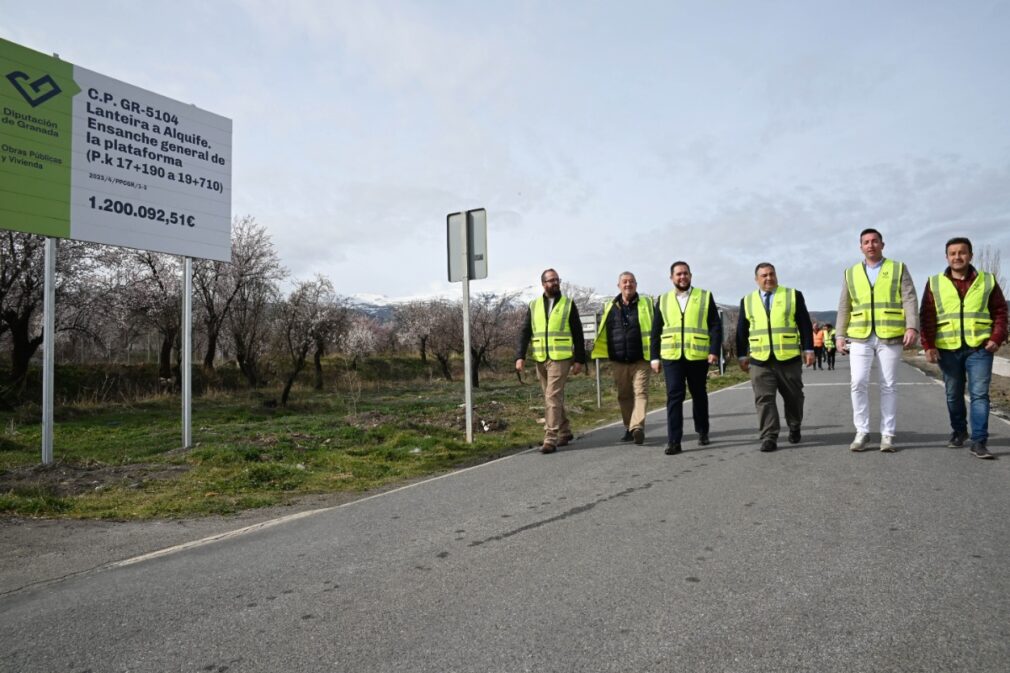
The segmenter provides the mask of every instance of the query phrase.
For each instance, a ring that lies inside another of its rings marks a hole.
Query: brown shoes
[[[566,446],[574,439],[574,435],[570,433],[560,435],[556,446]]]
[[[553,444],[547,443],[545,442],[542,446],[540,450],[541,454],[547,454],[554,453],[558,448]]]

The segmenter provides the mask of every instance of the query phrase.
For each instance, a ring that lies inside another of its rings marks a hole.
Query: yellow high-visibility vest
[[[684,357],[688,360],[705,360],[710,353],[710,338],[708,328],[708,311],[711,293],[697,288],[691,288],[685,308],[682,313],[675,291],[670,291],[662,295],[659,302],[659,307],[663,320],[663,328],[660,337],[660,358],[664,360],[676,360]]]
[[[569,319],[573,303],[568,297],[560,296],[554,302],[549,319],[545,318],[545,299],[542,295],[530,303],[532,336],[531,343],[531,356],[534,361],[543,362],[549,359],[555,361],[565,360],[573,357],[573,337],[571,332]]]
[[[650,356],[652,321],[653,323],[653,302],[651,296],[639,294],[637,308],[643,348],[643,356],[647,361]],[[597,336],[590,357],[594,359],[609,358],[607,342],[606,328],[608,316],[614,305],[614,301],[605,303],[599,324]]]
[[[832,328],[833,329],[827,330],[827,334],[824,345],[827,350],[836,350],[836,330]]]
[[[780,287],[775,290],[770,299],[770,315],[765,310],[760,290],[755,291],[746,297],[744,302],[745,316],[749,322],[749,357],[755,360],[766,361],[774,354],[780,361],[790,359],[801,354],[800,334],[795,318],[796,290],[789,288]]]
[[[858,263],[846,270],[845,277],[851,304],[851,313],[846,333],[848,337],[863,339],[875,333],[878,338],[886,339],[904,336],[906,327],[905,314],[901,298],[901,279],[903,272],[903,263],[884,258],[875,283],[871,286],[863,263]]]
[[[978,271],[975,279],[963,299],[952,281],[944,274],[931,276],[928,281],[936,308],[937,328],[935,344],[938,349],[955,350],[964,345],[975,348],[983,344],[991,337],[993,321],[988,308],[989,297],[996,283],[994,275],[984,271]]]

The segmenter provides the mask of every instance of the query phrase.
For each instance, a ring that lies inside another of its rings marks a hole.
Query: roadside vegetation
[[[93,403],[85,399],[57,406],[53,466],[40,466],[40,414],[37,405],[26,404],[5,415],[0,434],[0,514],[76,518],[132,519],[199,516],[281,504],[309,494],[357,493],[486,461],[537,445],[542,438],[543,398],[534,376],[521,384],[503,361],[497,373],[484,373],[480,387],[474,390],[474,443],[466,444],[462,380],[449,381],[410,358],[366,358],[352,371],[342,359],[323,361],[329,389],[317,391],[309,380],[297,384],[287,406],[277,404],[284,383],[251,391],[207,391],[193,401],[193,448],[182,451],[179,395],[155,394],[129,401]],[[601,374],[603,406],[597,410],[594,375],[574,376],[567,389],[567,407],[577,433],[620,419],[606,363]],[[712,390],[745,380],[736,368],[710,380]],[[661,375],[652,377],[651,408],[661,407],[664,397]]]

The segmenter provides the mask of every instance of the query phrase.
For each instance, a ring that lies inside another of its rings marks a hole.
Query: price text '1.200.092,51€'
[[[144,205],[135,205],[131,202],[106,198],[101,199],[91,196],[89,202],[91,209],[161,222],[167,225],[176,224],[184,226],[195,227],[197,223],[194,215],[187,214]]]

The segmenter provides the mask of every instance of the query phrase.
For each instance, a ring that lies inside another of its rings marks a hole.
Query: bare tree
[[[451,360],[454,354],[463,352],[462,317],[462,308],[460,302],[452,302],[442,299],[437,299],[426,302],[429,311],[433,320],[428,345],[429,350],[439,363],[442,375],[448,381],[452,380]]]
[[[0,233],[0,336],[8,339],[11,345],[11,377],[8,389],[18,394],[23,390],[31,358],[43,342],[42,317],[44,286],[44,237],[20,232],[4,231]],[[56,314],[56,331],[77,330],[86,331],[93,314],[88,309],[88,287],[93,265],[93,246],[71,241],[61,241],[58,246],[56,261],[55,292],[57,304],[60,308]]]
[[[374,319],[363,313],[358,313],[350,318],[349,327],[340,342],[341,352],[351,358],[351,370],[356,369],[360,357],[370,355],[378,351],[384,335],[381,325]]]
[[[221,334],[231,308],[249,283],[278,282],[285,274],[267,231],[250,216],[234,219],[232,227],[232,259],[230,263],[212,260],[198,260],[194,265],[193,280],[199,314],[203,325],[206,340],[203,364],[205,371],[212,372]]]
[[[322,390],[323,386],[322,363],[322,357],[327,354],[330,347],[340,343],[347,333],[351,324],[351,310],[348,305],[347,299],[343,297],[334,297],[330,302],[322,307],[320,318],[313,332],[314,351],[313,356],[315,375],[315,390]]]
[[[1001,259],[1001,250],[988,244],[983,245],[974,258],[976,268],[986,271],[994,275],[1000,288],[1006,291],[1006,283],[1002,272]]]
[[[172,366],[172,354],[175,350],[179,361],[177,342],[181,333],[182,274],[180,259],[175,256],[147,251],[132,251],[123,259],[130,275],[124,294],[124,300],[132,315],[157,332],[160,339],[159,358],[159,377],[163,380],[175,378],[178,384],[178,368]]]
[[[470,311],[471,382],[474,388],[479,387],[479,368],[483,366],[494,368],[494,362],[491,356],[502,348],[514,346],[516,342],[525,316],[526,306],[518,301],[518,292],[507,292],[502,294],[482,293],[470,301]],[[462,323],[462,310],[458,319]]]
[[[588,287],[566,282],[563,282],[561,289],[563,295],[569,297],[577,306],[580,316],[591,315],[596,311],[595,305],[599,303],[596,298],[595,292],[594,288]]]
[[[304,368],[309,350],[315,342],[317,333],[324,318],[327,305],[332,304],[334,298],[332,283],[321,275],[312,280],[299,283],[286,300],[280,304],[278,315],[278,347],[288,360],[288,368],[280,402],[282,406],[286,405],[289,398],[291,389],[299,373]]]
[[[395,320],[397,336],[401,343],[415,345],[418,349],[421,361],[427,363],[428,342],[436,321],[436,316],[430,309],[430,302],[422,301],[411,301],[396,308]]]

